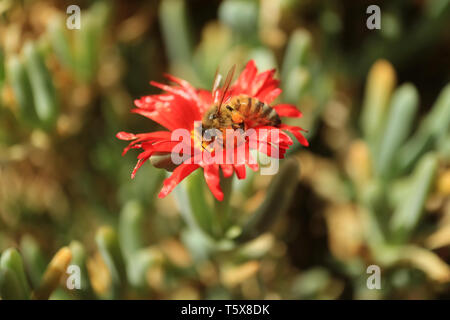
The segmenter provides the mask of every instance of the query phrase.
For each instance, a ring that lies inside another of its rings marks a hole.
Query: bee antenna
[[[228,92],[232,79],[233,79],[236,67],[236,65],[233,65],[229,71],[228,73],[223,87],[222,94],[217,110],[216,114],[219,114],[220,112],[221,106]]]

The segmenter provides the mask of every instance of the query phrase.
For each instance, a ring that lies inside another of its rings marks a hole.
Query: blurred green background
[[[1,0],[0,5],[0,284],[1,299],[434,299],[450,299],[450,0],[388,1],[264,0],[60,1]],[[162,129],[148,119],[130,113],[135,98],[160,91],[148,85],[150,80],[163,81],[164,71],[188,80],[195,86],[210,89],[216,69],[226,70],[235,63],[240,71],[249,59],[254,59],[259,69],[276,68],[283,92],[276,102],[296,104],[305,117],[288,122],[308,130],[309,149],[294,145],[276,177],[248,173],[245,181],[233,181],[232,197],[224,205],[214,203],[199,174],[195,174],[163,200],[156,197],[166,173],[146,163],[133,181],[130,177],[137,153],[120,154],[126,143],[115,138],[117,131],[144,132]],[[368,30],[366,8],[373,3],[381,7],[381,30]],[[66,268],[70,263],[81,267],[81,289],[68,290]],[[66,28],[67,6],[74,4],[81,8],[81,30]],[[367,266],[378,265],[381,270],[381,290],[369,290]]]

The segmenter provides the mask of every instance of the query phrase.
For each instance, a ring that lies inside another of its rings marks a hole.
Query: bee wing
[[[215,73],[213,85],[212,92],[212,97],[214,102],[216,102],[218,95],[218,90],[220,83],[222,79],[222,75],[220,74],[219,73],[219,68],[217,68]]]
[[[229,71],[228,73],[223,87],[222,94],[219,105],[217,113],[221,112],[220,111],[221,106],[229,89],[229,87],[234,76],[236,65],[233,65]]]

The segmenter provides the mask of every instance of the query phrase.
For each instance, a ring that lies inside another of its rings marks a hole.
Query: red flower
[[[130,149],[140,148],[144,150],[138,156],[138,161],[131,175],[133,179],[136,172],[153,154],[170,154],[175,146],[181,142],[172,140],[172,132],[177,129],[185,129],[193,133],[195,121],[201,121],[204,114],[214,102],[210,91],[194,88],[186,81],[170,75],[164,75],[177,86],[172,86],[155,82],[149,83],[167,92],[162,94],[145,96],[135,101],[136,109],[131,110],[163,125],[169,131],[161,131],[138,134],[120,132],[116,135],[120,140],[133,140],[124,150],[123,155]],[[234,171],[239,179],[244,179],[246,175],[245,164],[255,171],[259,169],[247,151],[245,157],[245,163],[221,164],[191,161],[197,152],[206,152],[194,146],[189,154],[184,154],[188,159],[176,167],[171,176],[164,181],[164,185],[159,194],[160,199],[168,194],[186,177],[195,170],[202,167],[204,172],[204,178],[214,196],[219,200],[223,200],[223,193],[220,187],[220,168],[225,177],[230,177]],[[279,81],[273,78],[275,70],[271,70],[259,73],[253,60],[251,60],[230,89],[226,99],[243,94],[268,104],[272,103],[281,92]],[[277,126],[261,126],[253,127],[256,133],[256,139],[264,148],[257,148],[271,157],[277,150],[279,158],[283,158],[285,152],[294,141],[283,131],[291,132],[302,145],[308,146],[308,142],[301,133],[302,128],[281,123]],[[280,104],[272,107],[280,117],[302,117],[301,113],[294,105]],[[278,133],[276,141],[270,141],[270,132]],[[247,143],[246,148],[250,148]]]

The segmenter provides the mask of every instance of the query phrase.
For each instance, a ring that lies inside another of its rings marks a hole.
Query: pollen
[[[232,117],[232,121],[235,123],[242,123],[244,119],[243,119],[242,115],[237,112],[233,113]]]

